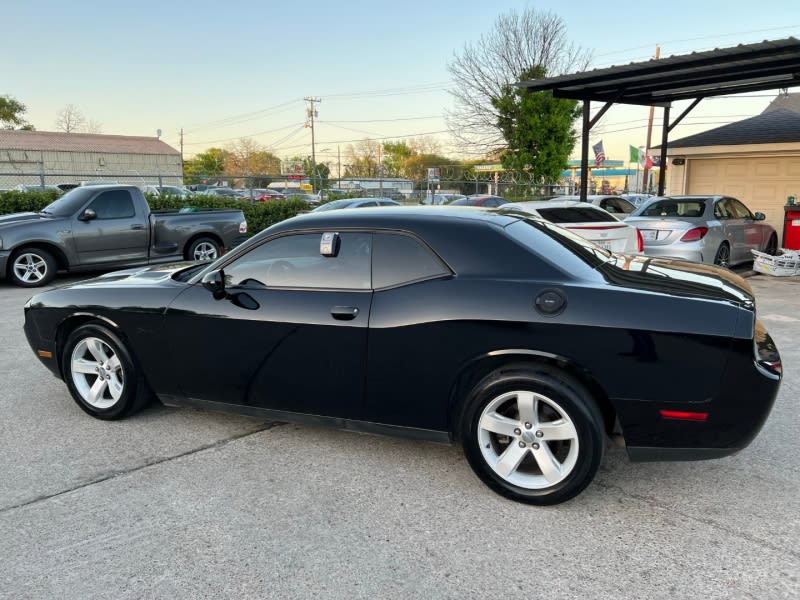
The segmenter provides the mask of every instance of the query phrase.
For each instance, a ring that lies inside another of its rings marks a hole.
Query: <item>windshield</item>
[[[322,205],[312,211],[315,212],[320,212],[337,209],[344,208],[355,202],[350,199],[341,199],[339,200],[335,200]]]
[[[89,199],[96,191],[84,187],[82,188],[76,188],[68,192],[44,208],[41,213],[52,216],[63,217],[73,216]]]
[[[533,231],[537,230],[547,236],[561,246],[568,248],[571,254],[590,266],[591,268],[595,268],[615,257],[612,253],[598,246],[586,239],[568,230],[541,219],[534,218],[529,215],[523,216],[519,211],[509,211],[504,213],[522,217],[520,220],[507,227],[506,231],[519,242],[537,253],[541,253],[546,249],[542,247],[542,237],[534,235]],[[569,265],[560,263],[560,267],[569,269]],[[558,254],[561,260],[570,255]]]
[[[665,199],[653,202],[645,207],[639,212],[639,216],[652,217],[699,217],[703,215],[705,211],[705,199],[680,200],[671,198],[665,198]]]
[[[606,211],[589,206],[551,207],[544,207],[535,209],[541,216],[551,222],[556,223],[575,223],[598,222],[619,222],[616,218]]]

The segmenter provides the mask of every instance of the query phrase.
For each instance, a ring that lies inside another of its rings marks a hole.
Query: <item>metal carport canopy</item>
[[[800,41],[792,37],[782,39],[651,60],[538,80],[524,81],[516,84],[530,92],[551,90],[555,97],[583,100],[583,120],[581,166],[581,198],[585,200],[588,189],[588,154],[590,130],[610,107],[616,103],[664,107],[661,149],[661,166],[659,177],[659,196],[664,194],[668,134],[703,98],[724,95],[791,87],[800,85]],[[673,122],[668,121],[672,101],[694,100]],[[590,101],[602,101],[606,104],[590,120]]]

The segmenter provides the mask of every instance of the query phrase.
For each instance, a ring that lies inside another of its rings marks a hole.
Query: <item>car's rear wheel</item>
[[[495,371],[480,382],[471,393],[462,416],[460,434],[466,457],[476,474],[493,490],[513,500],[540,505],[556,504],[571,499],[582,491],[594,478],[602,457],[604,447],[603,418],[589,392],[576,380],[555,368],[544,366],[516,366]]]
[[[187,250],[187,259],[195,261],[212,261],[217,259],[220,255],[220,245],[213,239],[206,237],[202,237],[193,241],[189,246]]]
[[[97,418],[107,420],[119,419],[134,413],[147,404],[152,395],[140,369],[122,341],[112,330],[98,323],[89,323],[76,328],[68,337],[61,356],[63,377],[73,398],[84,411]]]
[[[729,267],[730,263],[730,247],[727,242],[723,242],[719,247],[715,256],[714,264],[723,267]]]
[[[13,254],[9,268],[9,275],[12,282],[20,287],[34,287],[43,286],[50,282],[56,275],[56,261],[49,252],[36,248],[23,248]]]
[[[770,237],[767,243],[765,250],[766,253],[773,256],[777,254],[778,245],[777,236],[773,233]]]

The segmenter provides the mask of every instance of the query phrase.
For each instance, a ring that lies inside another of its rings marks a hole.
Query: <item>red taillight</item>
[[[689,230],[682,236],[680,241],[687,242],[691,242],[701,240],[708,232],[708,227],[697,227]]]
[[[643,237],[639,229],[637,227],[636,230],[636,234],[637,252],[642,253],[644,250],[644,242]]]
[[[708,417],[708,412],[702,412],[681,411],[667,410],[660,410],[659,412],[662,418],[667,419],[705,422]]]

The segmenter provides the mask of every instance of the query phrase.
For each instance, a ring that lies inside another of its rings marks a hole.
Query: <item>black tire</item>
[[[68,337],[61,356],[62,373],[71,395],[81,409],[98,419],[117,420],[133,414],[143,408],[152,399],[152,394],[137,363],[120,338],[109,328],[94,321],[76,328]]]
[[[19,286],[28,288],[44,286],[54,279],[57,267],[55,259],[49,252],[37,248],[27,247],[18,250],[13,254],[8,267],[8,276],[12,283]]]
[[[773,233],[770,237],[765,248],[765,253],[769,255],[775,256],[777,254],[778,246],[777,235]]]
[[[730,265],[730,246],[726,241],[720,244],[714,259],[714,264],[723,267],[728,268]]]
[[[603,418],[592,396],[581,384],[564,372],[549,366],[517,365],[499,369],[480,381],[470,393],[462,413],[459,433],[466,457],[478,477],[493,490],[509,499],[535,505],[553,505],[569,500],[586,488],[593,479],[599,467],[605,446]],[[510,473],[503,474],[504,465],[515,465]],[[489,431],[488,427],[506,430],[507,434]],[[525,412],[533,415],[533,421],[526,421]],[[526,398],[536,399],[530,405],[526,405]],[[531,413],[524,406],[532,407]]]
[[[212,261],[217,259],[221,254],[221,247],[217,241],[209,237],[199,237],[190,243],[186,251],[186,259],[194,261]]]

